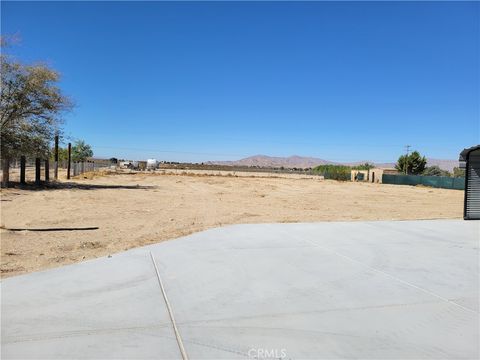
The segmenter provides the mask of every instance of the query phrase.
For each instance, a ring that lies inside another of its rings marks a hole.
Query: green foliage
[[[356,170],[369,170],[375,168],[375,165],[371,163],[366,162],[366,163],[352,167],[351,169]]]
[[[442,176],[449,177],[452,175],[447,171],[442,169],[438,166],[435,165],[435,166],[426,167],[424,171],[423,170],[422,175],[427,176]]]
[[[412,175],[417,175],[422,174],[425,169],[426,165],[426,158],[420,155],[419,151],[414,151],[408,155],[401,155],[399,158],[395,167],[400,172]]]
[[[71,107],[71,101],[63,95],[57,85],[59,80],[59,74],[45,65],[25,65],[13,60],[5,54],[1,54],[1,94],[0,98],[1,154],[2,160],[22,155],[29,156],[45,156],[49,153],[50,143],[58,129],[60,121],[58,116],[64,111]]]
[[[457,167],[454,167],[453,172],[453,177],[457,178],[460,177],[465,177],[465,169],[461,169]]]
[[[72,147],[71,162],[77,162],[84,161],[89,157],[93,156],[93,152],[90,145],[86,144],[83,140],[80,140],[75,142],[75,143]],[[66,146],[65,148],[59,147],[58,152],[59,157],[59,161],[68,161],[68,149]],[[53,146],[50,150],[50,161],[54,161],[54,150]],[[111,160],[115,158],[109,159]]]
[[[64,161],[68,160],[68,149],[66,148],[59,147],[58,152],[59,150],[59,161]],[[53,162],[54,160],[54,148],[51,148],[50,153],[50,161]]]
[[[83,140],[77,140],[73,146],[72,145],[72,149],[71,160],[74,162],[79,162],[84,161],[88,158],[93,156],[93,152],[90,145],[86,144]]]
[[[118,159],[114,157],[113,157],[109,159],[110,163],[115,164],[119,163],[118,162]]]
[[[351,167],[343,165],[319,165],[313,169],[313,172],[317,174],[322,175],[327,179],[331,179],[335,180],[346,181],[350,180],[351,176]]]
[[[376,167],[375,165],[370,163],[367,163],[359,165],[353,167],[345,165],[320,165],[312,169],[315,174],[323,175],[326,179],[330,179],[343,181],[347,181],[351,179],[351,170],[369,170]]]

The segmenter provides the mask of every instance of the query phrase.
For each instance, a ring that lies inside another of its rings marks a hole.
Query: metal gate
[[[468,154],[466,168],[466,179],[465,200],[464,219],[480,219],[480,149],[472,151]]]

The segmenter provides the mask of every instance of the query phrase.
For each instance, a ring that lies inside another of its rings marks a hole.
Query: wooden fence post
[[[55,135],[55,139],[54,158],[54,179],[57,180],[58,180],[58,169],[59,163],[58,165],[59,160],[58,151],[59,151],[58,146],[59,148],[59,136],[57,135]]]
[[[41,166],[40,158],[35,158],[35,184],[38,185],[40,184]]]
[[[67,172],[67,179],[70,179],[71,162],[71,143],[68,143],[68,155]]]
[[[9,185],[9,176],[10,160],[11,159],[7,158],[3,160],[2,165],[2,175],[3,173],[2,186],[4,187],[8,187]]]
[[[20,184],[26,184],[26,176],[25,178],[26,170],[26,158],[25,156],[21,156],[20,161]]]
[[[45,182],[49,182],[49,159],[46,159],[45,162]]]

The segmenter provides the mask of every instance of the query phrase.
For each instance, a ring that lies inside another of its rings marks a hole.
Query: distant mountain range
[[[457,160],[439,159],[427,158],[427,166],[439,166],[441,169],[446,170],[450,172],[453,172],[453,168],[455,167],[459,167],[459,161]]]
[[[378,167],[383,168],[393,168],[396,163],[376,163],[366,160],[364,161],[340,163],[318,158],[310,157],[304,157],[295,155],[288,157],[275,157],[264,155],[257,155],[233,161],[211,161],[206,163],[209,164],[216,165],[239,166],[277,167],[294,168],[308,168],[320,165],[332,164],[354,166],[368,162],[373,163]],[[453,171],[453,167],[458,167],[458,160],[432,159],[427,159],[427,166],[437,165],[444,170]]]

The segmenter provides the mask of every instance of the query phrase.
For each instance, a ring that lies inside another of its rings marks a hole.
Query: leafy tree
[[[375,165],[371,163],[365,162],[367,163],[362,164],[352,167],[352,169],[357,170],[369,170],[375,168]]]
[[[59,161],[69,160],[68,159],[68,149],[66,148],[59,147],[58,152],[58,157]],[[50,153],[50,161],[54,162],[54,148],[51,148]]]
[[[465,177],[465,169],[462,169],[458,167],[454,167],[453,172],[453,177]]]
[[[408,174],[416,175],[420,174],[424,171],[426,166],[426,162],[427,162],[425,157],[420,155],[419,151],[414,151],[408,155],[401,155],[399,158],[395,167],[399,171]]]
[[[436,165],[434,166],[426,167],[422,174],[422,175],[429,176],[446,176],[448,177],[452,175],[447,171],[440,168],[440,167]]]
[[[56,132],[58,132],[60,121],[60,114],[64,111],[70,109],[72,105],[71,101],[63,95],[57,84],[59,80],[59,74],[54,70],[43,64],[35,65],[25,65],[14,60],[3,53],[0,56],[1,68],[0,121],[0,142],[1,158],[3,162],[3,185],[7,185],[9,178],[9,164],[12,158],[23,155],[27,156],[44,157],[48,156],[50,144]],[[2,48],[5,44],[4,38],[1,39]]]
[[[113,157],[109,159],[110,163],[115,164],[119,163],[118,162],[118,159],[114,157]]]
[[[73,146],[72,147],[72,152],[71,157],[72,161],[77,162],[85,161],[88,158],[93,156],[93,152],[90,145],[86,144],[83,140],[77,140]]]
[[[351,167],[343,165],[320,165],[312,169],[314,173],[321,175],[325,177],[325,179],[331,179],[335,180],[346,181],[350,180],[351,176]]]

